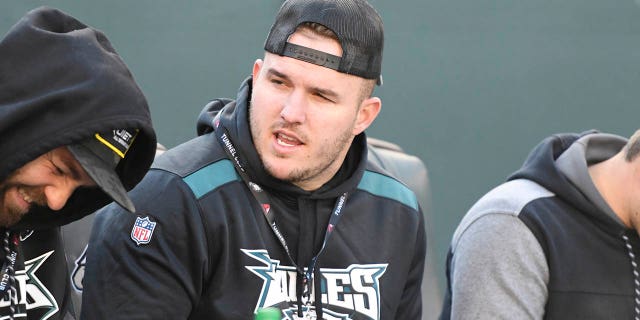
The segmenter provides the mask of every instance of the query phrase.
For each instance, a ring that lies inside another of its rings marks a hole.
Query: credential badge
[[[136,242],[137,245],[146,244],[150,242],[152,235],[156,225],[156,222],[152,222],[148,217],[140,218],[142,217],[137,217],[131,232],[131,236],[132,240]]]

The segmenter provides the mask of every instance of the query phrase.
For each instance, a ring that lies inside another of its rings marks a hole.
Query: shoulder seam
[[[239,180],[241,180],[230,160],[226,159],[222,159],[209,164],[181,178],[189,187],[192,191],[196,199],[199,199],[206,194],[229,182]]]
[[[394,200],[412,208],[417,211],[419,207],[416,195],[413,191],[401,182],[391,177],[374,171],[366,170],[363,175],[357,187],[357,189],[366,191],[372,194]]]
[[[539,199],[551,197],[556,195],[542,186],[532,181],[524,179],[517,179],[502,184],[491,190],[476,202],[467,212],[460,222],[452,237],[451,244],[455,244],[468,227],[481,217],[493,214],[503,214],[512,216],[518,220],[523,209],[530,203]]]

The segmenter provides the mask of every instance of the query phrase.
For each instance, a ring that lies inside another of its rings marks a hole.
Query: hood
[[[522,167],[510,176],[507,180],[524,179],[534,181],[555,194],[556,196],[580,211],[597,219],[606,225],[610,225],[613,228],[620,229],[611,219],[579,190],[575,185],[571,183],[556,164],[556,161],[572,144],[585,135],[598,133],[594,130],[581,133],[570,133],[556,134],[545,139],[536,146],[529,154]]]
[[[0,42],[0,144],[0,182],[28,162],[55,148],[79,142],[101,132],[124,128],[137,128],[139,133],[126,156],[116,169],[126,189],[130,190],[141,180],[153,160],[156,140],[146,99],[126,66],[103,33],[56,9],[45,7],[40,7],[29,12],[11,28]],[[24,217],[17,228],[35,228],[65,224],[91,213],[112,200],[96,187],[76,190],[62,210],[54,212],[45,208],[40,208]]]
[[[314,199],[333,198],[339,197],[342,193],[351,191],[356,188],[364,172],[366,165],[367,146],[364,132],[355,137],[344,163],[335,176],[318,190],[306,191],[288,182],[274,178],[266,173],[252,140],[249,124],[249,114],[252,77],[248,77],[241,85],[236,100],[224,99],[216,99],[207,104],[200,113],[197,123],[197,134],[202,135],[213,131],[215,121],[219,121],[222,128],[226,129],[235,146],[244,167],[253,181],[268,189],[273,193],[303,196]]]

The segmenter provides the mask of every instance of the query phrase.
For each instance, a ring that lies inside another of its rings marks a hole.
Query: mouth
[[[23,188],[18,188],[18,192],[20,196],[21,196],[24,201],[25,202],[30,205],[32,202],[33,204],[33,199],[27,193]]]
[[[286,148],[291,148],[299,146],[304,144],[301,140],[294,135],[281,132],[276,132],[275,134],[276,142],[278,145]]]
[[[31,207],[34,205],[40,205],[38,199],[31,193],[23,187],[15,187],[16,192],[14,192],[14,203],[16,208],[24,214],[30,211]]]

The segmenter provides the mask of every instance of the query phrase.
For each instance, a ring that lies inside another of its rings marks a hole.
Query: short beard
[[[7,210],[0,212],[0,227],[10,227],[16,224],[26,215],[33,211],[35,207],[46,207],[46,200],[43,194],[27,187],[20,187],[27,190],[29,190],[28,193],[33,200],[27,212],[23,212],[22,209],[11,205],[12,204],[7,204],[6,209],[4,202],[6,193],[10,188],[14,187],[18,188],[19,186],[11,184],[0,184],[0,208],[4,208]]]
[[[291,183],[295,185],[299,185],[306,181],[312,180],[327,170],[337,162],[341,162],[345,159],[339,157],[345,147],[349,147],[352,140],[352,137],[350,131],[346,130],[343,134],[337,137],[333,144],[335,148],[331,149],[335,152],[329,153],[325,153],[321,155],[321,161],[318,166],[304,169],[293,169],[283,180]],[[262,162],[267,172],[272,176],[274,176],[273,169],[266,163],[263,160]],[[259,155],[261,159],[262,161],[262,155]]]
[[[3,210],[0,214],[0,227],[10,227],[18,222],[22,217],[22,213],[20,209],[9,205],[5,208],[4,200],[5,201],[6,192],[10,187],[6,185],[0,185],[0,206],[1,210]]]

